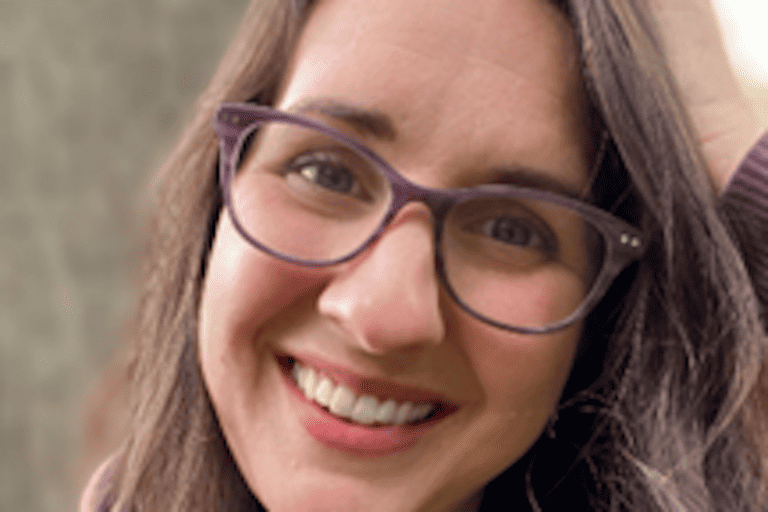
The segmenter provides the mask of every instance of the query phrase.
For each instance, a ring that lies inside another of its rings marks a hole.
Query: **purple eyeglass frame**
[[[585,317],[604,295],[612,282],[624,268],[641,257],[645,247],[640,231],[625,221],[589,203],[549,191],[506,184],[491,184],[470,188],[448,189],[430,189],[409,181],[369,148],[345,133],[308,118],[249,103],[222,103],[215,112],[214,123],[220,143],[219,178],[223,199],[235,228],[244,239],[258,249],[279,259],[303,266],[322,267],[335,265],[352,259],[373,243],[382,233],[400,209],[410,202],[421,202],[427,205],[434,217],[435,261],[436,271],[452,299],[471,315],[480,320],[501,329],[526,334],[545,334],[562,329]],[[523,327],[500,323],[475,311],[456,294],[445,274],[441,249],[441,239],[445,217],[454,205],[480,197],[501,197],[549,201],[577,212],[590,221],[605,239],[605,256],[602,269],[596,277],[591,290],[572,314],[556,323],[541,327]],[[375,232],[354,251],[342,257],[327,261],[316,261],[299,259],[275,251],[257,241],[243,228],[234,211],[231,195],[231,180],[246,138],[262,124],[271,121],[280,121],[319,131],[361,153],[377,165],[389,181],[392,188],[392,199],[386,214]]]

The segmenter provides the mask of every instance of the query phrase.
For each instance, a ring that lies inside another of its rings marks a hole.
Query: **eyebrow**
[[[311,99],[300,103],[288,109],[289,112],[301,114],[312,113],[318,113],[338,120],[348,125],[360,134],[391,142],[398,138],[397,132],[391,119],[385,114],[379,111],[371,109],[366,109],[346,104],[330,99]]]
[[[396,140],[398,135],[391,118],[383,112],[373,109],[359,107],[326,98],[311,98],[287,108],[287,112],[299,114],[315,113],[338,120],[348,125],[361,135],[367,135],[385,141],[392,142]],[[513,165],[508,167],[493,167],[484,182],[486,184],[506,184],[549,191],[573,198],[583,200],[589,193],[589,187],[580,191],[570,186],[547,173],[531,168]]]
[[[575,199],[586,200],[590,193],[589,182],[581,191],[548,174],[538,170],[520,166],[514,166],[507,168],[493,168],[491,172],[490,184],[507,184],[517,186],[542,190],[552,192]]]

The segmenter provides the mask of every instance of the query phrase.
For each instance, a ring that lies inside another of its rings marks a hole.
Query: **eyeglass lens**
[[[571,315],[581,304],[593,286],[604,260],[605,244],[599,231],[578,212],[548,201],[488,195],[474,198],[458,203],[447,213],[438,246],[442,257],[445,279],[456,297],[474,312],[496,323],[526,328],[538,328],[555,324]],[[384,171],[364,154],[322,132],[281,121],[262,122],[241,156],[231,183],[231,195],[234,214],[243,229],[255,240],[282,257],[318,263],[340,259],[358,250],[382,224],[392,201],[392,188]]]

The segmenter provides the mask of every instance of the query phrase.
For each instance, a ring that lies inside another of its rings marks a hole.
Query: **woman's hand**
[[[711,180],[716,192],[721,192],[743,158],[762,133],[764,127],[760,126],[754,111],[742,92],[728,60],[716,15],[710,0],[650,0],[651,10],[656,19],[671,69],[680,89],[700,138],[702,150],[709,167]]]

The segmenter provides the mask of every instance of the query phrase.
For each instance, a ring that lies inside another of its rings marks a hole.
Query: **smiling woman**
[[[668,71],[649,15],[640,2],[511,0],[456,1],[330,0],[314,2],[256,1],[165,170],[165,196],[155,223],[132,360],[133,422],[123,449],[92,478],[82,510],[210,510],[333,511],[563,510],[759,510],[765,478],[765,411],[760,408],[763,334],[759,299],[765,297],[765,224],[744,222],[746,209],[768,218],[768,138],[750,152],[737,174],[726,163],[741,160],[760,133],[738,98],[727,97],[730,132],[691,122]],[[718,191],[732,181],[718,203],[706,180]]]

